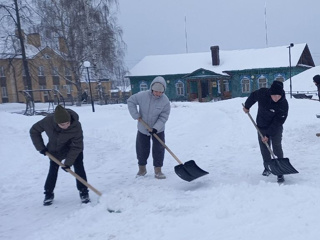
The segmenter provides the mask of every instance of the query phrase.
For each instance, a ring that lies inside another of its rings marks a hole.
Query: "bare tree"
[[[82,91],[80,82],[83,69],[82,65],[84,61],[90,61],[93,67],[93,70],[98,78],[113,78],[118,75],[119,71],[125,73],[125,69],[123,61],[125,48],[125,44],[122,39],[122,29],[117,25],[117,21],[115,14],[117,11],[118,4],[117,0],[101,0],[97,1],[91,0],[79,0],[75,1],[65,0],[33,0],[37,6],[37,12],[41,20],[40,29],[43,35],[47,37],[49,45],[60,43],[60,50],[63,54],[65,58],[71,65],[72,70],[75,77],[75,83],[78,93],[78,104],[81,104],[81,95]]]
[[[31,24],[30,16],[32,15],[30,9],[26,6],[25,2],[20,1],[16,0],[12,0],[11,2],[5,1],[0,1],[0,14],[1,18],[0,21],[3,31],[1,37],[5,39],[2,51],[10,49],[12,51],[6,52],[8,58],[18,56],[16,55],[21,55],[24,69],[26,76],[26,89],[32,89],[32,83],[26,54],[24,42],[25,38],[24,33],[22,29],[21,18],[27,23]],[[10,28],[11,24],[14,23],[15,29]],[[11,36],[14,29],[15,36]],[[17,40],[18,39],[20,45],[18,47]]]

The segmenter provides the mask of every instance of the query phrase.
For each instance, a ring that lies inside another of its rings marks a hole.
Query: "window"
[[[176,94],[179,96],[184,96],[184,83],[182,81],[178,81],[176,84]]]
[[[44,76],[45,75],[44,72],[44,67],[43,66],[39,66],[38,69],[38,76]]]
[[[64,89],[66,89],[67,94],[71,94],[71,85],[64,85],[64,87],[63,85]]]
[[[258,86],[259,90],[261,88],[267,88],[268,86],[267,82],[267,78],[266,77],[262,75],[262,76],[259,77],[257,81],[258,81]]]
[[[59,91],[59,85],[53,85],[53,89]]]
[[[148,90],[148,86],[145,82],[141,82],[143,83],[140,83],[140,91],[144,91]]]
[[[6,83],[6,79],[2,77],[0,79],[0,86],[2,87],[6,87],[7,86]]]
[[[60,85],[60,81],[59,76],[52,76],[53,85]]]
[[[277,81],[284,82],[285,80],[285,78],[280,74],[278,74],[275,78],[274,80]]]
[[[39,85],[39,87],[41,90],[46,89],[46,85]]]
[[[242,93],[249,93],[250,91],[250,79],[246,77],[244,77],[241,81],[241,85]]]
[[[221,93],[220,84],[220,80],[217,80],[218,89],[218,93]]]
[[[46,77],[42,76],[38,76],[38,79],[39,85],[46,85]]]
[[[58,67],[53,67],[52,70],[52,75],[54,76],[58,76]]]
[[[222,88],[223,92],[226,92],[230,91],[229,86],[229,81],[227,80],[223,80],[223,87],[222,85],[223,89]],[[218,87],[218,93],[222,93],[221,92],[220,86],[221,88],[220,84],[220,80],[217,81]]]
[[[230,91],[229,86],[229,81],[227,80],[223,80],[223,83],[224,91]]]
[[[43,58],[48,59],[52,58],[47,54],[44,54]]]
[[[71,70],[70,69],[66,67],[65,70],[65,76],[71,76]]]
[[[4,98],[8,98],[7,88],[5,87],[1,87],[2,97]]]
[[[47,89],[46,85],[39,85],[39,88],[42,90]],[[48,96],[48,92],[47,91],[43,91],[43,96],[46,97]]]
[[[5,77],[5,73],[4,68],[3,66],[0,66],[0,77]]]

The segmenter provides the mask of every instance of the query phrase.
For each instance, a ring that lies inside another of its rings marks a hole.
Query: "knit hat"
[[[269,90],[271,96],[272,95],[282,95],[283,93],[283,83],[281,81],[277,81],[277,80],[273,82]]]
[[[155,82],[152,86],[151,88],[153,91],[164,92],[164,87],[161,83],[157,82]]]
[[[320,75],[316,75],[313,77],[313,81],[318,84],[320,84]]]
[[[70,116],[70,115],[66,109],[60,105],[58,105],[55,109],[54,115],[54,119],[57,124],[63,123],[70,122],[71,117]]]

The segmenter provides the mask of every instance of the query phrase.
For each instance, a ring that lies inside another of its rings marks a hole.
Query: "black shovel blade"
[[[194,160],[191,160],[184,163],[185,164],[180,164],[174,167],[175,173],[182,179],[186,181],[190,182],[209,173],[203,170],[199,167],[197,165]]]
[[[291,164],[288,158],[280,158],[276,159],[271,159],[271,161],[268,161],[264,163],[265,168],[269,169],[270,172],[275,175],[279,175],[292,174],[299,173]]]

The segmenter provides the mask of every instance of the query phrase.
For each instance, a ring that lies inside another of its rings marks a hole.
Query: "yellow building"
[[[27,35],[27,40],[25,45],[27,56],[28,66],[31,78],[31,89],[27,90],[27,83],[21,56],[14,56],[7,54],[2,54],[0,58],[0,83],[1,87],[0,96],[0,103],[11,103],[16,102],[21,103],[25,103],[28,96],[29,95],[33,96],[34,102],[47,102],[54,101],[55,96],[59,95],[63,97],[65,101],[74,103],[76,101],[78,94],[74,79],[74,75],[70,67],[70,64],[64,58],[62,53],[66,51],[66,48],[63,39],[59,39],[59,52],[49,47],[41,47],[41,42],[40,35],[36,33]],[[111,85],[110,81],[100,81],[92,80],[92,94],[95,100],[98,100],[102,89],[105,95],[110,94]],[[81,93],[88,89],[86,82],[81,83]]]

